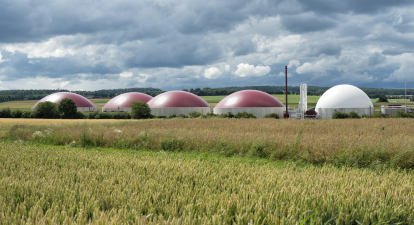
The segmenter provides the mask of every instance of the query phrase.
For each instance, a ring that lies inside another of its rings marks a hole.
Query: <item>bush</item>
[[[34,118],[34,114],[33,116],[34,113],[30,111],[26,111],[22,112],[21,118]]]
[[[279,115],[276,113],[270,113],[272,114],[268,114],[263,117],[265,118],[270,118],[279,119]]]
[[[14,118],[22,118],[22,114],[24,112],[18,109],[17,110],[13,110],[11,113],[11,117]]]
[[[86,119],[96,119],[96,118],[98,115],[99,111],[92,111],[94,112],[90,112],[86,114]]]
[[[189,112],[189,117],[192,118],[197,118],[201,116],[201,113],[199,112],[191,112],[190,114]]]
[[[256,116],[252,113],[242,112],[240,112],[236,114],[235,117],[236,118],[256,118]]]
[[[76,117],[77,115],[77,107],[74,100],[73,100],[69,98],[65,98],[61,100],[57,107],[59,112],[60,113],[62,118],[67,119],[72,119]]]
[[[158,115],[160,116],[155,116],[155,118],[157,118],[162,119],[160,118],[165,119],[168,117],[164,115]]]
[[[187,118],[189,117],[183,114],[179,114],[178,117],[181,118]]]
[[[38,104],[34,111],[35,117],[38,118],[60,118],[60,116],[59,112],[57,108],[57,104],[49,101],[45,101],[47,102],[42,102]]]
[[[177,116],[176,114],[173,114],[168,117],[169,119],[174,118],[178,117]]]
[[[131,117],[134,119],[143,119],[152,118],[151,110],[149,106],[145,102],[135,101],[131,103]]]
[[[231,112],[227,112],[229,113],[224,113],[219,115],[220,118],[233,118],[236,116]]]
[[[6,107],[8,108],[2,108],[4,109],[0,110],[0,118],[12,118],[12,114],[10,108]]]
[[[383,115],[375,113],[376,114],[370,115],[372,116],[366,115],[365,114],[361,116],[363,117],[361,118],[385,118],[388,116],[384,115]]]
[[[125,112],[122,112],[118,113],[111,113],[112,115],[112,119],[131,119],[131,115],[129,113]]]
[[[87,117],[87,115],[85,113],[78,111],[75,113],[74,119],[86,119]]]
[[[352,111],[348,114],[349,119],[350,118],[361,118],[356,112]]]
[[[332,119],[343,119],[348,118],[348,114],[340,112],[335,112],[332,117]]]
[[[400,110],[398,110],[395,114],[391,115],[391,118],[413,118],[414,116],[414,114],[406,113],[404,111]]]

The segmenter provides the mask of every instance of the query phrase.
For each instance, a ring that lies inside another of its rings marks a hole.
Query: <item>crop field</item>
[[[272,162],[257,160],[244,160],[240,158],[225,158],[208,154],[173,153],[169,152],[103,150],[91,148],[87,149],[68,147],[37,146],[7,142],[0,145],[0,224],[179,224],[412,224],[414,220],[414,180],[411,172],[387,169],[379,171],[344,167],[338,168],[327,165],[323,166],[304,166],[287,162]]]
[[[286,160],[301,161],[313,164],[322,164],[327,163],[339,166],[369,167],[414,168],[414,139],[412,133],[412,119],[364,119],[342,120],[311,120],[239,119],[224,119],[220,118],[202,119],[180,119],[125,120],[44,120],[22,119],[0,119],[0,139],[63,146],[84,146],[109,148],[161,150],[179,152],[213,152],[227,157],[242,156],[264,158],[272,160]]]

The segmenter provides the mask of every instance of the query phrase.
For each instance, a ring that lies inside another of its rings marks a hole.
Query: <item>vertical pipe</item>
[[[288,95],[287,91],[288,89],[287,84],[288,86],[287,79],[287,66],[285,66],[285,79],[286,83],[285,88],[286,88],[285,92],[286,98],[286,112],[285,117],[286,119],[289,118],[288,109]]]

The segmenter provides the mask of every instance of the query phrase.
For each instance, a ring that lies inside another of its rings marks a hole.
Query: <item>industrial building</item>
[[[182,114],[187,115],[193,112],[199,112],[202,114],[206,114],[211,112],[211,108],[207,102],[201,98],[196,95],[189,92],[181,91],[170,91],[158,95],[147,102],[152,111],[152,114],[156,116],[169,116],[174,114],[177,115]]]
[[[349,85],[344,85],[335,86],[327,90],[321,97],[318,101],[315,110],[318,114],[318,118],[325,119],[331,119],[334,113],[337,112],[348,113],[352,111],[356,112],[359,116],[366,115],[372,115],[374,112],[374,107],[372,102],[365,92],[355,86]]]
[[[104,105],[102,109],[103,112],[131,112],[131,103],[134,101],[139,101],[144,102],[146,103],[152,99],[152,97],[148,95],[143,93],[133,92],[128,92],[130,93],[125,93],[117,96],[113,98]]]
[[[234,93],[228,96],[223,99],[215,106],[214,111],[215,114],[222,114],[230,112],[234,114],[241,112],[245,112],[252,113],[258,118],[264,117],[265,115],[273,113],[277,113],[281,119],[283,118],[283,114],[285,110],[285,106],[277,99],[269,94],[261,91],[253,90],[242,90]]]
[[[65,98],[68,98],[73,99],[77,107],[77,110],[83,112],[90,112],[95,111],[98,109],[97,108],[91,101],[84,97],[80,95],[74,93],[68,92],[57,92],[59,93],[54,93],[47,96],[38,101],[32,108],[33,111],[36,108],[39,103],[48,101],[51,102],[58,104]]]

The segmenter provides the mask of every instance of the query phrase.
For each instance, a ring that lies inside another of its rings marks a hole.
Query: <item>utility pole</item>
[[[405,81],[405,113],[407,113],[407,104],[406,91],[406,79]]]
[[[286,99],[286,111],[285,118],[287,119],[289,118],[288,109],[288,95],[287,90],[288,92],[288,88],[287,84],[288,86],[287,79],[287,66],[285,66],[285,75],[286,87],[285,91]]]

